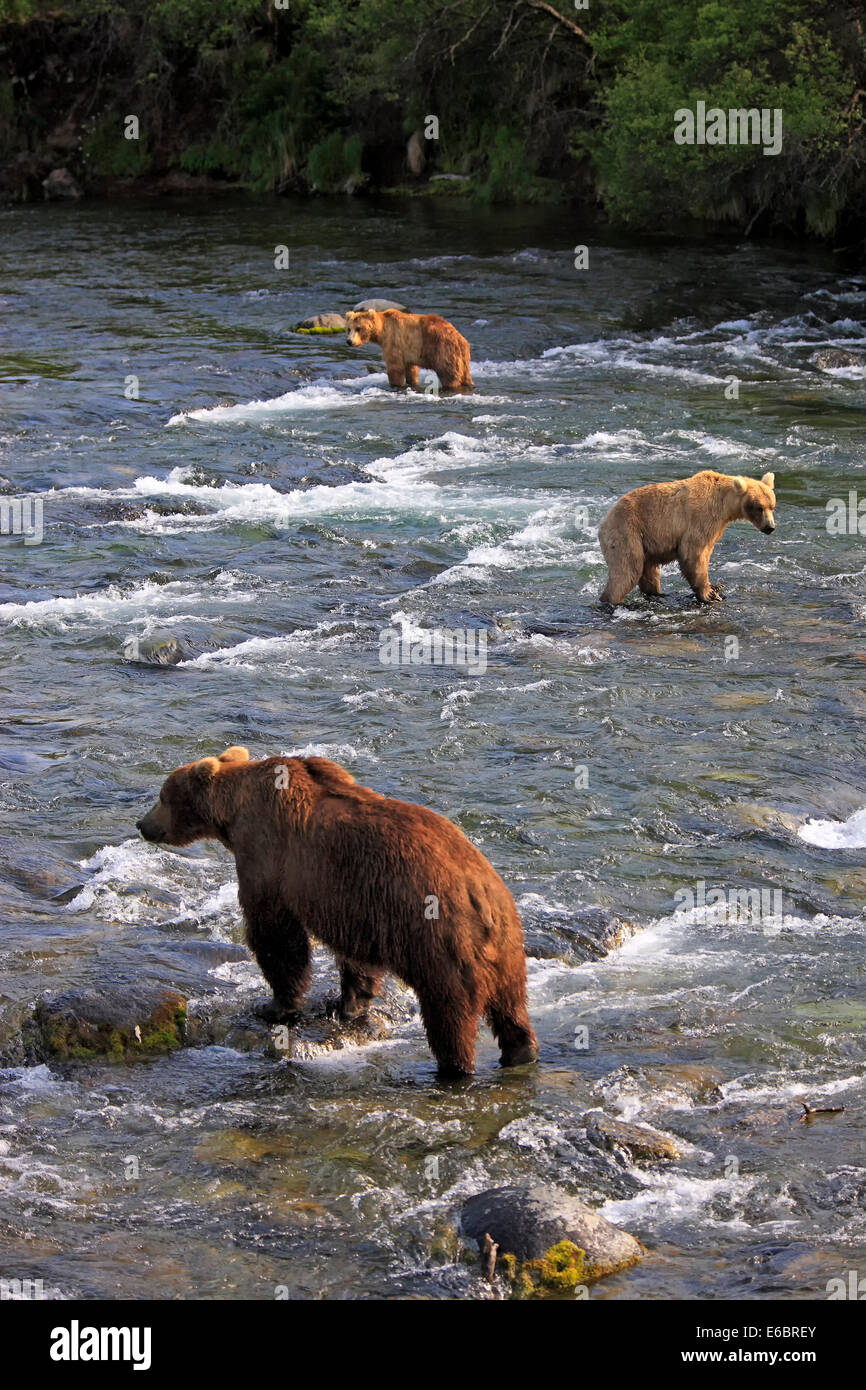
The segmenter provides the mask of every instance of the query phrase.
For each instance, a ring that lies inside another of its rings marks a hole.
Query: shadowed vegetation
[[[130,180],[143,190],[225,184],[261,192],[444,188],[431,174],[459,175],[447,187],[493,203],[550,199],[598,202],[614,220],[641,230],[678,226],[686,218],[822,237],[861,235],[866,224],[866,65],[862,18],[850,0],[714,0],[684,6],[680,0],[596,0],[585,10],[554,0],[378,0],[226,0],[72,0],[63,8],[25,0],[0,0],[0,154],[7,197],[42,197],[41,181],[52,168],[65,167],[88,191],[107,192]],[[685,145],[673,141],[674,111],[702,102],[723,108],[779,108],[784,115],[782,153],[768,158],[760,145]],[[139,117],[140,139],[124,139],[124,117]],[[425,119],[438,116],[439,139],[424,139]],[[407,160],[407,139],[415,132],[416,156]]]

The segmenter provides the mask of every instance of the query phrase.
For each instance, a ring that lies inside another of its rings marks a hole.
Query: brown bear
[[[380,312],[366,310],[346,314],[347,340],[351,346],[359,346],[369,342],[380,344],[390,386],[397,388],[417,387],[419,366],[435,371],[444,392],[471,392],[475,389],[470,373],[470,344],[446,319],[434,314],[419,315],[395,310]]]
[[[619,498],[599,527],[599,540],[609,572],[607,584],[601,596],[602,603],[619,604],[636,584],[646,597],[661,597],[659,566],[677,560],[699,603],[707,603],[724,598],[721,591],[709,582],[708,565],[714,546],[731,522],[745,519],[767,535],[775,531],[774,473],[766,473],[760,481],[742,476],[730,476],[707,469],[687,479],[642,486]]]
[[[147,841],[181,847],[203,838],[217,839],[234,853],[247,942],[273,991],[273,1000],[264,1013],[271,1022],[294,1019],[310,982],[310,933],[336,953],[341,979],[340,1013],[347,1018],[363,1017],[387,972],[393,972],[416,992],[429,1044],[444,1075],[473,1072],[478,1018],[483,1014],[498,1041],[504,1067],[535,1061],[538,1047],[526,1009],[526,967],[521,922],[509,890],[483,855],[449,820],[424,807],[392,799],[357,784],[345,769],[322,757],[275,757],[252,762],[246,749],[232,746],[222,754],[183,766],[169,775],[152,810],[136,824]]]

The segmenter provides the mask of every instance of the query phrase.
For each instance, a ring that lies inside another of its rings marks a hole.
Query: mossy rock
[[[500,1273],[511,1286],[513,1298],[520,1300],[583,1296],[590,1277],[587,1271],[586,1252],[569,1240],[563,1240],[552,1246],[539,1258],[519,1263],[514,1255],[505,1255]]]
[[[634,1237],[616,1227],[580,1199],[552,1186],[528,1185],[491,1189],[465,1201],[460,1214],[461,1233],[481,1250],[487,1234],[499,1249],[496,1269],[511,1286],[515,1297],[574,1295],[577,1290],[602,1277],[630,1268],[644,1256],[644,1249]]]
[[[187,1000],[177,992],[159,987],[114,985],[101,990],[75,990],[41,999],[36,1005],[25,1039],[27,1051],[39,1061],[121,1061],[166,1055],[185,1044]]]
[[[309,316],[295,325],[293,331],[297,333],[310,334],[337,334],[346,332],[346,321],[343,315],[333,312],[328,312]]]

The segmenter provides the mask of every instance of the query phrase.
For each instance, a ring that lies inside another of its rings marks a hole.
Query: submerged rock
[[[823,370],[829,370],[850,367],[859,367],[866,364],[866,359],[847,350],[834,348],[817,352],[812,356],[811,361],[814,365]]]
[[[186,1042],[186,1020],[187,1000],[179,993],[159,986],[122,984],[96,989],[71,990],[55,996],[46,996],[37,1003],[27,1034],[27,1049],[40,1061],[73,1061],[98,1059],[123,1061],[139,1057],[166,1055]]]
[[[161,631],[152,633],[146,637],[132,636],[125,641],[123,648],[123,658],[130,663],[164,666],[176,665],[190,657],[192,653],[181,640],[169,632]]]
[[[659,1131],[641,1125],[625,1122],[606,1115],[600,1111],[590,1111],[583,1116],[588,1138],[599,1147],[614,1152],[625,1150],[628,1157],[637,1160],[673,1160],[680,1156],[680,1150],[674,1140]]]
[[[216,995],[196,1001],[191,1008],[187,1022],[187,1044],[195,1046],[225,1045],[241,1052],[261,1051],[270,1057],[293,1061],[306,1060],[388,1037],[396,1024],[411,1016],[414,1007],[410,993],[392,979],[388,980],[367,1017],[355,1020],[343,1019],[336,1015],[336,996],[328,992],[336,977],[319,981],[295,1018],[283,1024],[274,1024],[263,1017],[264,995],[245,1007],[238,1000]],[[248,954],[240,947],[241,957]]]
[[[326,312],[309,316],[295,325],[292,331],[297,333],[318,334],[336,334],[346,331],[346,321],[343,315],[335,312]]]
[[[238,1013],[236,1006],[226,1006],[222,1001],[197,1003],[188,1020],[187,1042],[194,1046],[228,1046],[240,1052],[263,1052],[270,1057],[294,1061],[303,1061],[387,1037],[390,1032],[390,1020],[377,1012],[360,1021],[341,1020],[330,1016],[323,1007],[316,1013],[306,1007],[295,1021],[281,1025],[268,1023],[253,1011]]]
[[[491,1189],[467,1200],[460,1211],[461,1233],[483,1251],[486,1235],[500,1248],[498,1270],[510,1281],[516,1296],[543,1296],[547,1293],[574,1291],[579,1285],[631,1267],[643,1257],[644,1249],[634,1237],[616,1227],[580,1199],[549,1185],[522,1185]]]
[[[536,895],[526,894],[521,899],[519,905],[530,954],[543,958],[559,958],[570,962],[602,959],[611,952],[619,948],[640,930],[637,925],[612,914],[605,909],[581,906],[575,909],[552,908],[540,901]]]

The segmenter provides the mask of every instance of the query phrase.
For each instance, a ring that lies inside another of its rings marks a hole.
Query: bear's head
[[[219,838],[214,802],[216,780],[232,768],[249,761],[247,748],[232,746],[217,758],[210,757],[186,765],[172,772],[163,784],[157,801],[151,810],[136,823],[136,827],[147,841],[181,848],[203,838]]]
[[[379,342],[382,328],[382,314],[374,311],[354,311],[346,314],[347,334],[347,342],[353,346],[359,346],[369,342]]]
[[[748,521],[765,534],[772,534],[775,529],[774,511],[776,503],[774,488],[774,473],[768,472],[759,480],[741,476],[735,478],[734,482],[739,495],[740,505],[739,519]]]

